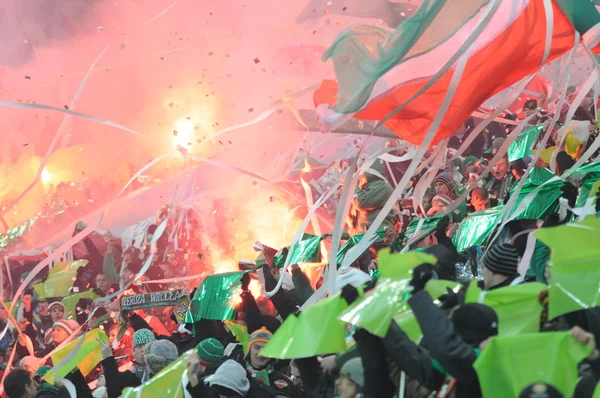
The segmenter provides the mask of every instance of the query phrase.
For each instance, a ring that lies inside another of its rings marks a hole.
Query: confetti
[[[218,209],[215,209],[212,214],[213,214],[213,215],[218,213]]]
[[[227,143],[232,144],[232,141],[230,140],[227,141],[229,142]]]
[[[175,137],[178,135],[178,131],[176,130],[175,131],[174,129],[173,134]]]
[[[30,144],[26,143],[22,145],[24,147],[29,145]]]
[[[31,77],[26,75],[24,77],[26,78],[24,79],[31,80]]]
[[[200,259],[204,256],[203,255],[202,253],[198,253],[197,258]]]
[[[401,12],[400,15],[404,17],[405,16],[407,15],[403,12]]]
[[[120,48],[120,49],[124,49],[125,48],[125,44],[123,43],[121,43]]]
[[[255,110],[253,108],[249,108],[248,111],[250,113],[251,113]]]
[[[343,7],[342,10],[342,11],[346,11],[347,9],[347,7]]]
[[[172,108],[173,108],[175,104],[172,102],[171,102],[167,105]]]
[[[64,109],[67,110],[69,110],[69,107],[66,105],[64,105]]]
[[[275,197],[274,196],[270,196],[269,201],[271,202],[275,202]]]
[[[260,63],[260,61],[257,57],[256,59],[255,57],[254,62],[256,64]]]
[[[212,56],[213,54],[213,52],[209,52],[208,55],[208,56]]]

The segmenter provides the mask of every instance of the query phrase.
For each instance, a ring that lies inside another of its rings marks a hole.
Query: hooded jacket
[[[367,183],[364,187],[356,189],[350,213],[351,220],[350,231],[350,235],[365,233],[378,215],[380,211],[393,193],[393,189],[388,181],[376,175],[366,172]],[[377,161],[370,168],[382,175],[384,169],[382,161]],[[382,226],[393,227],[395,223],[392,212],[384,220]]]

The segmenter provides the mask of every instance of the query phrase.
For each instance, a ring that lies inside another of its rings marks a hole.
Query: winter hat
[[[80,326],[76,321],[72,320],[67,320],[63,319],[58,321],[53,324],[52,330],[61,329],[63,330],[69,335],[73,334]]]
[[[262,327],[251,334],[249,338],[248,347],[248,351],[250,351],[253,344],[260,342],[266,343],[270,342],[269,341],[273,336],[271,332],[269,331],[264,327]]]
[[[39,359],[34,356],[26,356],[21,359],[19,363],[19,367],[24,368],[28,368],[32,370],[33,372],[37,372],[40,366],[40,359]]]
[[[364,382],[365,380],[364,375],[364,371],[361,358],[353,358],[345,363],[342,367],[340,372],[340,376],[345,376],[359,386],[364,388]]]
[[[58,396],[59,394],[58,389],[53,385],[45,381],[43,381],[42,385],[38,389],[38,396],[45,396],[44,393],[48,395],[54,395]],[[44,377],[52,368],[49,366],[40,366],[35,373],[35,375]]]
[[[99,387],[95,390],[94,390],[92,394],[94,398],[102,398],[107,391],[107,388],[104,386],[100,386],[102,387]]]
[[[155,375],[179,357],[178,352],[175,344],[168,340],[157,340],[151,342],[146,345],[144,354],[146,363],[149,371],[151,375]]]
[[[63,311],[65,311],[65,307],[63,303],[59,301],[57,301],[50,303],[47,307],[49,312],[50,311],[51,311],[53,307],[57,306],[62,307]]]
[[[154,333],[150,330],[146,328],[144,328],[136,331],[133,336],[133,346],[134,348],[141,345],[145,345],[156,340]]]
[[[216,363],[224,358],[224,347],[219,341],[214,338],[208,338],[199,343],[196,347],[196,351],[200,360],[204,366]]]
[[[498,151],[501,148],[505,141],[505,138],[499,137],[497,138],[495,138],[492,142],[492,148],[494,153]]]
[[[215,386],[224,388],[234,392],[239,395],[245,397],[250,389],[250,384],[245,369],[238,363],[233,360],[227,360],[219,367],[213,375],[208,376],[204,379],[211,387]]]
[[[517,268],[519,264],[519,255],[515,247],[509,244],[502,244],[500,245],[494,245],[490,247],[483,257],[482,261],[484,266],[493,273],[508,276],[513,276],[518,275]]]
[[[556,388],[544,382],[540,382],[531,385],[526,388],[519,394],[519,398],[562,398],[565,396],[556,389]]]
[[[440,182],[444,183],[451,190],[449,191],[454,191],[455,186],[454,179],[452,173],[448,171],[445,171],[440,173],[434,178],[433,183],[434,184],[439,181]]]
[[[469,303],[461,306],[452,314],[452,320],[456,333],[461,336],[464,342],[472,346],[476,347],[488,338],[498,334],[498,318],[496,312],[491,308],[485,305],[477,303]]]
[[[476,156],[470,155],[465,158],[462,165],[464,170],[469,166],[477,163],[479,160]]]
[[[448,207],[451,205],[452,201],[447,195],[440,194],[435,196],[434,196],[432,200],[432,204],[437,201],[438,202],[442,203],[444,207]]]

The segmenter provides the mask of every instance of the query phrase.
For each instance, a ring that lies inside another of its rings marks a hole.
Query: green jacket
[[[351,212],[352,223],[350,230],[350,235],[354,235],[366,232],[373,222],[393,192],[392,186],[386,181],[377,176],[366,173],[368,183],[362,188],[357,189],[354,195]],[[381,227],[381,229],[385,226],[392,227],[395,225],[393,212],[390,212],[386,217]]]

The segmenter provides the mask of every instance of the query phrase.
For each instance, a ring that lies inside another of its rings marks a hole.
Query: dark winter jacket
[[[129,371],[119,372],[116,360],[112,356],[102,360],[102,365],[104,372],[106,383],[108,398],[116,398],[120,397],[123,390],[127,387],[136,387],[142,384],[140,379],[136,375]]]

